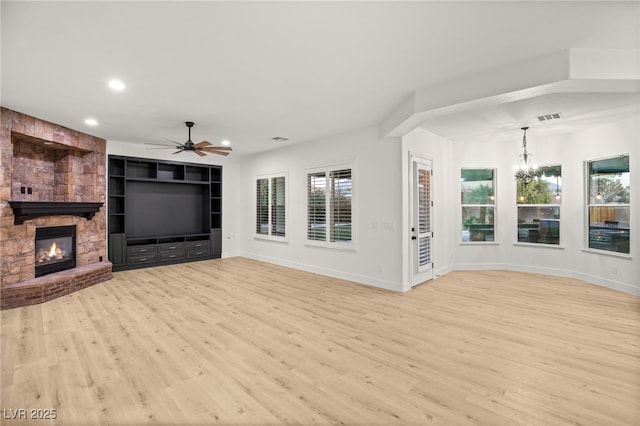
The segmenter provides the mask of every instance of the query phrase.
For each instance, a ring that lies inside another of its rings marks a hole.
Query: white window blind
[[[286,219],[285,205],[286,198],[285,191],[285,176],[271,177],[271,235],[280,236],[285,236],[285,217]]]
[[[268,179],[256,179],[256,234],[268,234],[269,230],[269,183]]]
[[[330,209],[331,213],[330,232],[329,241],[333,242],[340,241],[345,241],[350,242],[352,239],[351,234],[352,214],[351,203],[352,188],[351,169],[330,171],[331,198]]]
[[[308,174],[307,182],[308,196],[308,240],[326,241],[326,235],[326,176],[325,172]]]
[[[286,237],[286,231],[287,200],[286,189],[286,175],[279,174],[261,177],[256,178],[256,235],[271,237]]]
[[[431,175],[429,170],[423,169],[418,170],[418,227],[419,235],[421,235],[419,242],[419,266],[424,266],[431,263],[431,249],[430,245],[431,239],[429,234],[431,231],[430,227],[431,221],[431,196],[430,191],[431,187],[430,180]]]
[[[308,240],[335,243],[349,243],[353,241],[352,226],[352,213],[353,185],[351,168],[328,168],[322,171],[307,174],[308,219],[307,223],[308,235]]]

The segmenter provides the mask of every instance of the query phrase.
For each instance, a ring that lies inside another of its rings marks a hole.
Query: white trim
[[[461,166],[458,175],[460,179],[459,191],[458,194],[462,195],[462,170],[489,170],[493,171],[493,177],[492,181],[493,185],[493,204],[467,204],[463,203],[461,198],[459,203],[460,219],[458,224],[460,231],[458,234],[460,238],[459,242],[462,245],[473,245],[494,244],[498,244],[498,219],[497,197],[498,191],[498,185],[497,168],[493,167],[465,167]],[[493,234],[494,241],[462,241],[462,234],[463,229],[462,218],[462,209],[465,207],[486,207],[493,208],[493,224],[494,236]]]
[[[392,291],[399,292],[407,291],[409,289],[403,290],[401,283],[361,275],[346,273],[342,271],[289,261],[278,258],[274,258],[245,252],[242,256],[253,259],[290,268],[307,272],[319,274],[326,276],[349,281],[355,283]]]
[[[521,242],[516,241],[511,244],[515,246],[529,247],[542,248],[565,249],[565,247],[561,245],[540,243],[522,242]]]
[[[274,236],[261,234],[255,234],[254,236],[254,240],[258,240],[274,242],[286,244],[289,244],[289,241],[287,237]]]
[[[596,249],[589,247],[590,229],[589,213],[592,206],[599,207],[607,206],[618,207],[628,207],[630,216],[629,229],[629,237],[631,242],[632,232],[631,226],[632,212],[631,203],[618,203],[592,204],[590,199],[591,181],[589,171],[589,164],[595,162],[624,157],[629,157],[629,170],[628,172],[631,179],[631,167],[632,165],[630,153],[610,156],[595,159],[583,160],[583,204],[585,207],[583,210],[583,244],[582,251],[597,254],[601,254],[631,259],[631,253],[632,247],[630,244],[630,253],[621,253],[613,251]]]
[[[257,234],[255,227],[258,221],[257,214],[257,205],[254,205],[254,224],[253,234],[255,239],[268,241],[283,242],[288,243],[290,231],[289,230],[289,174],[287,169],[285,171],[273,173],[257,175],[253,178],[254,185],[253,189],[255,202],[257,203],[255,196],[256,187],[255,183],[259,180],[263,179],[267,179],[268,189],[268,234]],[[284,177],[285,200],[284,208],[285,210],[285,236],[279,236],[271,235],[272,229],[272,206],[271,202],[272,186],[271,178]]]
[[[436,210],[432,207],[430,210],[430,227],[433,237],[430,237],[431,265],[424,270],[421,271],[418,265],[418,254],[417,241],[412,239],[414,235],[419,237],[419,231],[411,231],[412,228],[418,228],[415,208],[418,196],[417,192],[416,177],[416,167],[419,166],[430,172],[429,184],[430,186],[429,190],[431,205],[435,205],[433,197],[434,192],[433,185],[433,159],[421,156],[410,151],[408,153],[408,186],[407,191],[408,195],[408,223],[409,225],[407,237],[408,257],[409,257],[408,270],[409,283],[410,287],[420,284],[433,279],[435,275],[434,267],[435,263],[435,238],[434,225],[435,221],[434,216]]]
[[[320,167],[307,168],[305,171],[305,194],[306,192],[305,207],[307,211],[305,221],[305,246],[327,248],[331,249],[356,251],[357,246],[357,163],[355,160],[351,162],[333,164]],[[351,174],[351,242],[334,241],[334,242],[328,241],[329,235],[328,221],[329,217],[330,199],[329,183],[328,178],[331,171],[350,170]],[[308,235],[309,215],[308,217],[309,196],[308,183],[309,175],[316,173],[325,173],[327,180],[327,186],[325,195],[326,199],[325,207],[326,211],[325,217],[327,229],[324,241],[316,240],[309,240]]]
[[[581,251],[600,255],[605,255],[617,257],[631,260],[632,259],[631,254],[605,250],[601,250],[592,248],[582,248]]]
[[[330,242],[314,240],[306,240],[304,244],[305,247],[310,247],[326,249],[332,250],[353,251],[353,252],[357,251],[355,246],[352,245],[352,243],[342,242]]]
[[[456,271],[461,270],[465,271],[480,270],[504,270],[565,277],[581,280],[592,284],[633,295],[640,296],[640,287],[633,286],[622,282],[611,280],[577,271],[563,269],[505,263],[475,263],[473,264],[456,264],[451,266],[450,271]]]

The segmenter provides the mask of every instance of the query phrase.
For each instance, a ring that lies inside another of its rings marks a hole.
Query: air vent
[[[558,119],[562,118],[562,117],[561,113],[554,113],[552,114],[548,114],[537,116],[537,118],[540,122]]]
[[[277,136],[275,137],[274,137],[271,139],[277,142],[289,141],[288,140],[288,138]]]

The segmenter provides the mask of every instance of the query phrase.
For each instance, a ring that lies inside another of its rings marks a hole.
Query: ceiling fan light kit
[[[185,124],[188,129],[188,140],[183,144],[175,143],[175,145],[165,148],[150,148],[153,149],[178,149],[173,154],[178,154],[185,151],[191,151],[201,157],[205,156],[209,153],[225,156],[229,155],[230,151],[232,151],[232,147],[222,146],[224,147],[214,146],[208,141],[202,141],[194,144],[191,139],[191,129],[195,123],[191,121],[186,121]],[[158,145],[157,143],[152,145]]]

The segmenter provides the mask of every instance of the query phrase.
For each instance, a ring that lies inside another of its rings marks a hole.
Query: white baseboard
[[[383,280],[373,277],[368,277],[327,268],[295,262],[244,252],[241,256],[294,269],[318,274],[345,280],[378,288],[394,291],[402,291],[401,283]]]
[[[523,265],[504,263],[498,263],[488,264],[485,263],[481,264],[456,264],[451,266],[449,270],[506,270],[532,273],[564,277],[577,279],[597,285],[636,296],[640,296],[640,288],[629,284],[600,277],[576,271],[555,268],[535,267],[528,265]]]
[[[576,271],[555,268],[539,267],[506,263],[469,263],[467,264],[454,264],[436,269],[434,277],[436,279],[453,271],[462,270],[506,270],[572,278],[640,297],[640,288],[624,283]],[[368,277],[327,268],[279,259],[245,252],[228,256],[223,253],[223,257],[232,257],[236,255],[307,272],[315,273],[387,290],[402,292],[402,284],[373,277]]]

